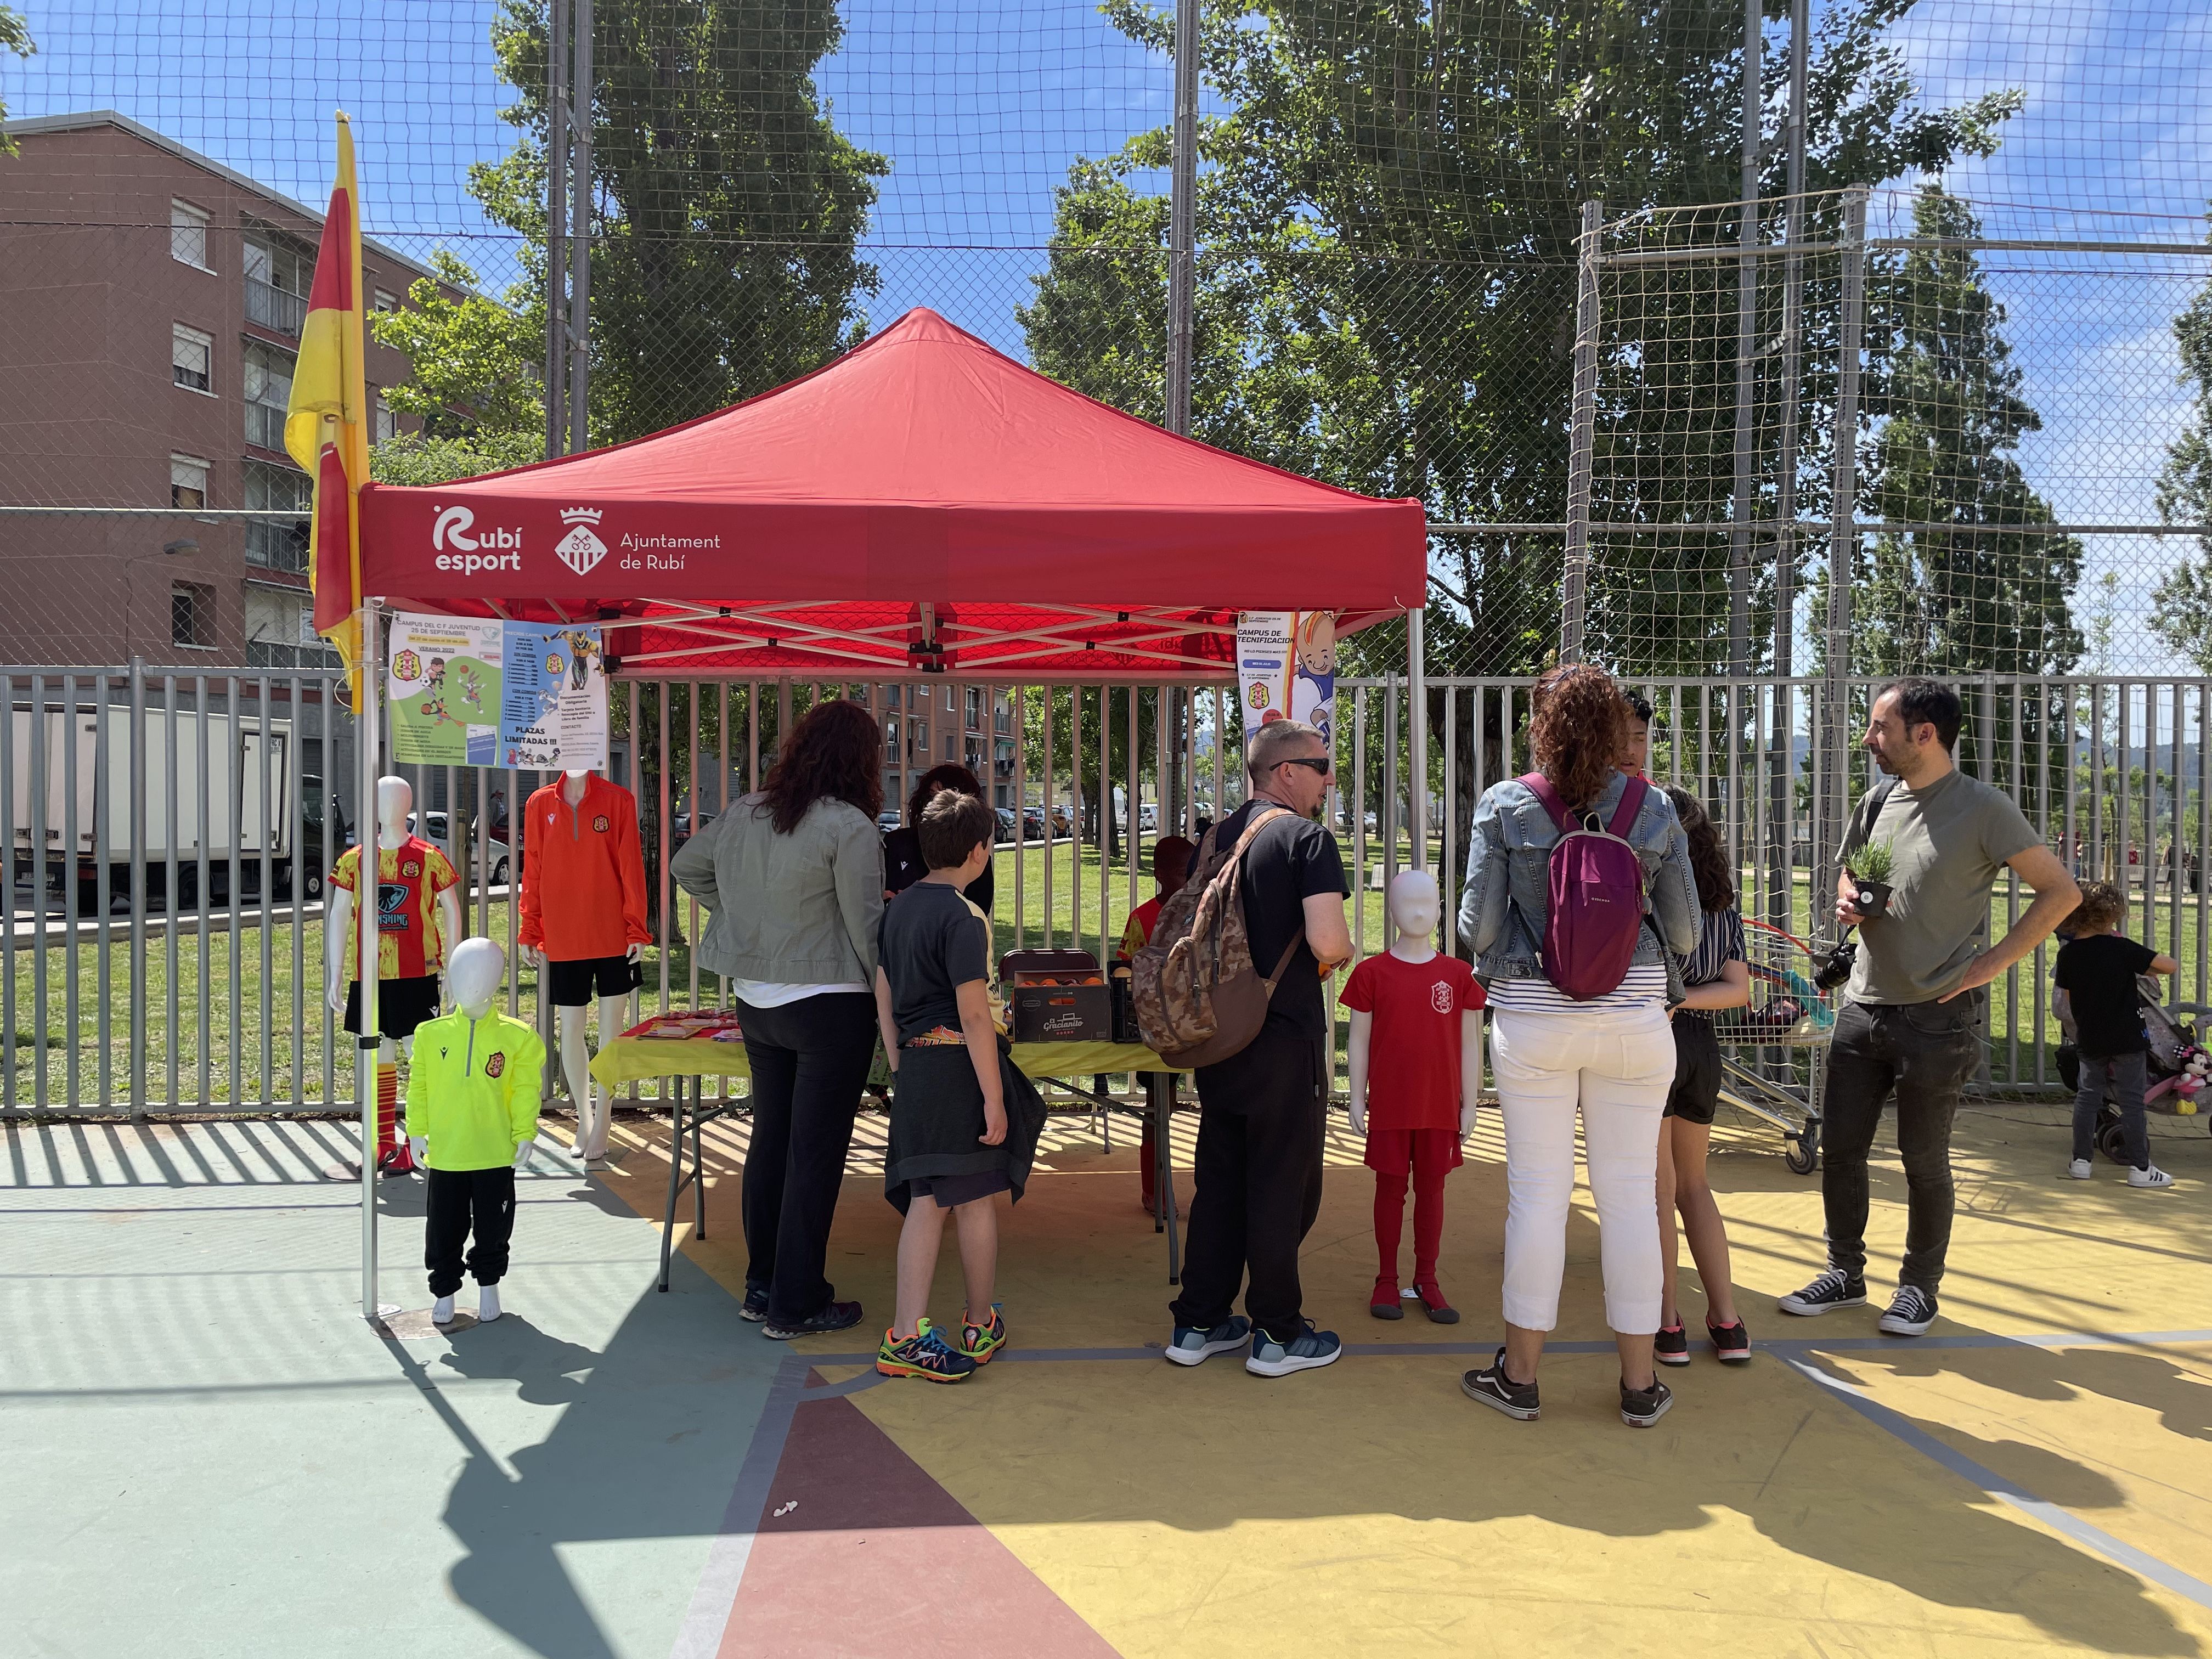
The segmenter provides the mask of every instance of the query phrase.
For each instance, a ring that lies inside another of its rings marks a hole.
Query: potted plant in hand
[[[1863,917],[1872,918],[1884,915],[1894,890],[1889,884],[1893,870],[1893,850],[1887,842],[1869,842],[1856,851],[1844,868],[1856,887],[1854,906]]]

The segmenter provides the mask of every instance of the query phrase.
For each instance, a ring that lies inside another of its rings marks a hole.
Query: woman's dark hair
[[[926,810],[939,791],[950,789],[981,800],[983,793],[981,785],[970,769],[958,763],[948,763],[936,765],[922,775],[908,801],[908,823],[918,828]]]
[[[874,716],[858,702],[839,699],[817,704],[797,722],[782,744],[761,792],[777,834],[791,834],[816,800],[831,798],[847,802],[872,819],[882,811],[883,738]]]
[[[1626,742],[1627,707],[1612,678],[1595,665],[1584,664],[1558,666],[1540,676],[1534,687],[1529,737],[1537,766],[1570,808],[1579,811],[1592,805],[1615,774],[1618,759]]]
[[[1735,881],[1717,828],[1699,800],[1687,791],[1669,786],[1664,793],[1674,805],[1686,836],[1689,858],[1701,908],[1709,912],[1729,909],[1737,902]]]
[[[958,867],[977,847],[994,841],[995,820],[990,809],[976,795],[951,787],[938,790],[917,817],[917,837],[923,860],[931,871]]]

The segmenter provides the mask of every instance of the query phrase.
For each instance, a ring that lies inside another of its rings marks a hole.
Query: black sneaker
[[[1672,1401],[1671,1389],[1656,1378],[1648,1389],[1632,1390],[1623,1382],[1620,1388],[1620,1413],[1623,1422],[1632,1427],[1644,1428],[1651,1426],[1670,1408]]]
[[[749,1322],[759,1323],[766,1321],[769,1297],[766,1286],[747,1285],[740,1310],[740,1317]]]
[[[1740,1320],[1729,1326],[1717,1326],[1708,1322],[1707,1328],[1717,1358],[1724,1364],[1739,1364],[1748,1363],[1753,1354],[1746,1325]]]
[[[1498,1349],[1491,1367],[1462,1374],[1462,1391],[1470,1397],[1520,1421],[1533,1421],[1541,1416],[1537,1383],[1514,1383],[1504,1372],[1504,1348]]]
[[[1654,1335],[1654,1358],[1659,1364],[1677,1366],[1686,1366],[1691,1362],[1685,1328],[1679,1323],[1670,1328],[1662,1328]]]
[[[1864,1305],[1868,1298],[1863,1279],[1832,1267],[1798,1291],[1779,1297],[1777,1305],[1783,1313],[1813,1317],[1838,1309]]]
[[[1884,1334],[1900,1336],[1917,1336],[1925,1333],[1937,1316],[1937,1299],[1934,1294],[1912,1285],[1900,1285],[1878,1322],[1878,1328]]]
[[[856,1325],[862,1318],[862,1305],[858,1302],[833,1302],[805,1320],[786,1323],[769,1319],[763,1324],[763,1334],[770,1340],[786,1340],[805,1336],[842,1330]]]

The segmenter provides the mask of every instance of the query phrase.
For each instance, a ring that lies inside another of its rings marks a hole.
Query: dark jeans
[[[1868,1158],[1881,1113],[1893,1089],[1898,1109],[1898,1138],[1907,1182],[1907,1235],[1899,1282],[1935,1293],[1942,1276],[1954,1217],[1954,1191],[1949,1157],[1952,1126],[1961,1090],[1981,1062],[1984,994],[1977,990],[1948,1002],[1911,1005],[1845,1005],[1833,1033],[1822,1109],[1823,1189],[1829,1264],[1861,1277],[1866,1266],[1864,1235],[1869,1205]]]
[[[830,993],[769,1009],[737,1002],[751,1076],[751,1139],[742,1180],[743,1218],[748,1254],[747,1285],[769,1291],[768,1319],[794,1323],[820,1312],[835,1297],[823,1273],[827,1246],[856,1115],[877,1040],[874,999],[861,993]]]
[[[1325,1101],[1322,1049],[1302,1036],[1267,1027],[1243,1053],[1196,1073],[1201,1108],[1181,1295],[1170,1307],[1177,1325],[1211,1328],[1225,1322],[1249,1273],[1244,1306],[1255,1327],[1285,1342],[1302,1331],[1298,1250],[1321,1206]]]
[[[2125,1159],[2133,1169],[2146,1169],[2149,1163],[2145,1105],[2147,1056],[2141,1051],[2106,1057],[2079,1054],[2079,1082],[2073,1118],[2073,1158],[2082,1160],[2094,1159],[2095,1133],[2109,1074],[2124,1132]]]
[[[514,1170],[509,1165],[463,1172],[428,1169],[427,1218],[425,1260],[430,1292],[435,1298],[456,1294],[463,1281],[464,1265],[484,1287],[498,1284],[508,1267],[515,1203]],[[464,1247],[473,1230],[474,1243],[464,1257]]]

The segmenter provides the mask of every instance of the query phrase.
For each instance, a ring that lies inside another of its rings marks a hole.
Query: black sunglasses
[[[1310,769],[1324,778],[1333,772],[1333,762],[1326,757],[1294,757],[1277,763],[1300,767]]]

